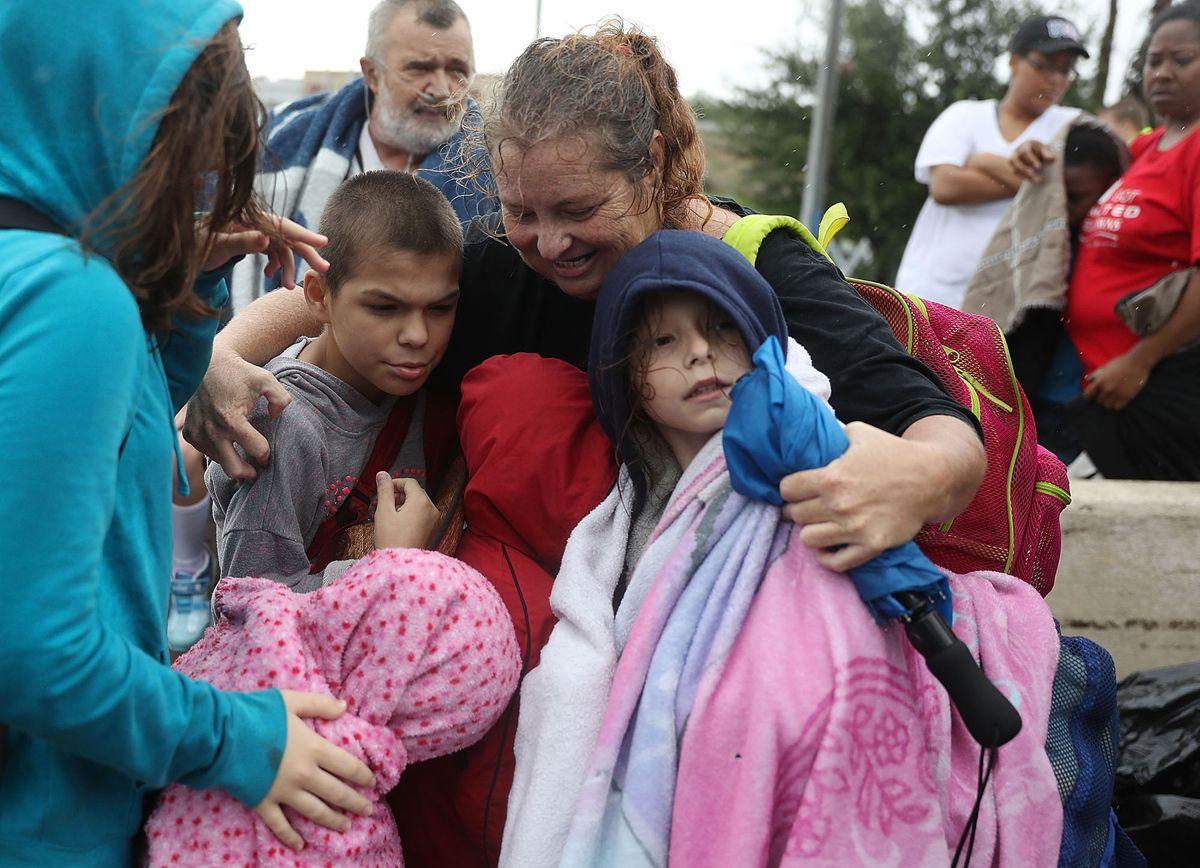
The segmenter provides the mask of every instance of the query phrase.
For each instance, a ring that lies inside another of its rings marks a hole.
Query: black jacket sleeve
[[[903,349],[884,319],[845,281],[837,267],[786,231],[776,230],[766,238],[755,261],[758,270],[777,292],[791,335],[809,351],[816,367],[831,379],[831,404],[842,422],[862,421],[899,436],[912,424],[929,415],[947,415],[962,419],[982,435],[981,427],[969,411],[950,396],[936,376],[922,363]]]

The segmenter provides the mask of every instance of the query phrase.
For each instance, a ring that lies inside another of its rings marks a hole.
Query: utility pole
[[[831,132],[835,115],[840,66],[839,61],[839,47],[844,5],[844,0],[830,0],[830,6],[824,62],[819,72],[816,102],[812,120],[800,217],[815,233],[825,204]]]
[[[542,34],[542,0],[536,0],[535,27],[535,39],[541,38]]]

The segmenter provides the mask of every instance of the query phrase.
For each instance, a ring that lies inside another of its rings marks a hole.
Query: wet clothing
[[[134,297],[100,247],[85,255],[77,240],[39,232],[0,231],[0,438],[5,454],[0,466],[0,557],[4,606],[0,610],[0,722],[7,726],[0,782],[0,865],[129,866],[147,792],[174,781],[198,788],[221,787],[248,806],[261,802],[274,778],[286,740],[286,713],[278,690],[227,694],[169,669],[165,627],[171,571],[171,473],[178,460],[173,417],[207,370],[216,320],[177,316],[170,335],[151,335],[144,330]],[[77,237],[85,217],[132,178],[150,150],[160,115],[204,45],[242,9],[228,0],[80,4],[63,0],[9,0],[0,6],[0,85],[7,96],[0,108],[0,193],[29,203]],[[214,274],[195,287],[198,297],[216,307],[227,297],[222,274]]]

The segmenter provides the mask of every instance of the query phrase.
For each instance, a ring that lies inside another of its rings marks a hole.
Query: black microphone
[[[930,671],[945,688],[968,730],[976,741],[985,748],[996,748],[1012,740],[1020,731],[1022,724],[1019,712],[987,677],[967,647],[951,630],[927,595],[906,591],[893,592],[892,596],[911,611],[911,615],[903,621],[908,638],[925,660]]]

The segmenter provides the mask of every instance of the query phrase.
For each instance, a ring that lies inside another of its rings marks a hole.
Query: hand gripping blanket
[[[979,748],[953,713],[948,698],[898,627],[880,629],[847,577],[823,569],[776,508],[741,497],[731,487],[718,433],[685,472],[634,574],[609,640],[602,638],[606,586],[603,514],[618,515],[612,496],[573,535],[552,599],[561,620],[523,690],[516,773],[502,863],[522,866],[947,865],[976,798]],[[1022,714],[1023,730],[1000,751],[980,811],[972,864],[1018,866],[1054,863],[1061,833],[1061,804],[1044,746],[1058,643],[1050,613],[1038,594],[1018,580],[1000,574],[947,575],[955,603],[955,630]],[[558,801],[538,797],[538,772],[546,775]],[[575,560],[572,550],[591,549],[592,559]],[[605,641],[621,654],[614,668]]]
[[[403,864],[398,834],[383,798],[408,764],[458,750],[476,741],[500,716],[517,684],[520,660],[511,621],[497,593],[480,574],[458,561],[429,551],[386,549],[368,554],[331,585],[302,596],[265,578],[225,578],[214,593],[219,620],[194,647],[176,661],[175,668],[224,690],[249,690],[270,687],[330,694],[347,701],[347,711],[336,721],[308,721],[319,734],[364,761],[377,776],[374,790],[364,793],[375,808],[371,818],[352,817],[352,829],[339,835],[284,809],[307,845],[299,854],[282,846],[254,812],[220,790],[196,791],[176,784],[165,790],[146,827],[150,865],[350,865],[394,868]]]

